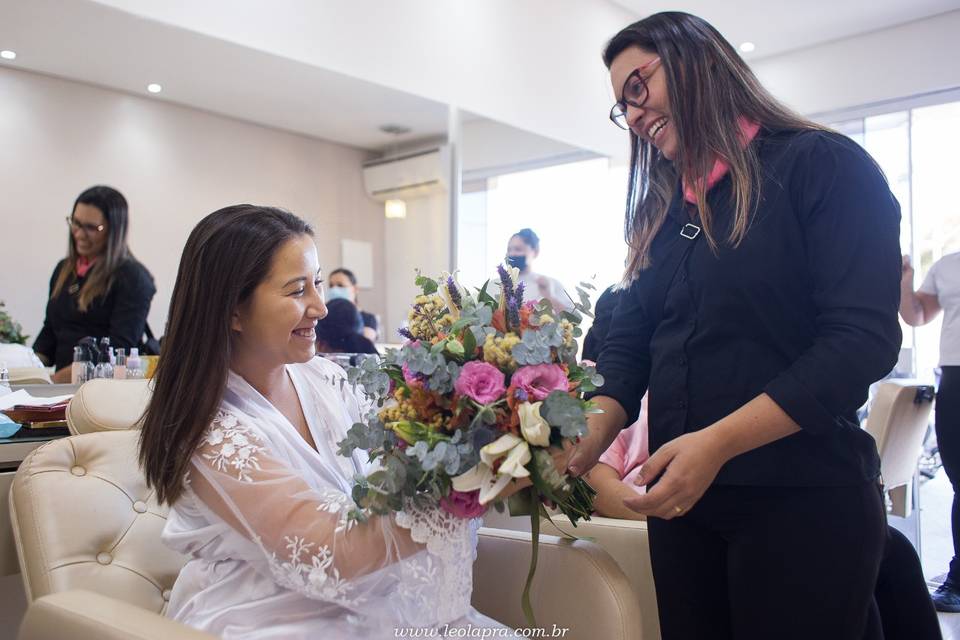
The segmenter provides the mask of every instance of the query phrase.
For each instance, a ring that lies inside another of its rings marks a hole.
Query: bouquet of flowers
[[[406,501],[442,509],[459,518],[481,517],[491,503],[501,512],[505,507],[497,497],[512,480],[528,478],[531,484],[508,499],[512,515],[530,514],[534,548],[522,607],[533,625],[533,616],[529,604],[529,588],[535,571],[540,515],[549,517],[543,505],[550,502],[573,522],[590,518],[595,491],[581,478],[574,478],[556,470],[551,451],[586,434],[586,415],[596,409],[581,396],[604,382],[594,368],[578,364],[576,338],[581,335],[580,322],[590,311],[589,293],[578,287],[579,300],[571,311],[558,311],[546,300],[526,300],[518,269],[499,266],[499,294],[495,297],[488,292],[489,281],[473,295],[450,274],[435,280],[418,274],[416,283],[422,290],[409,311],[409,327],[399,330],[405,341],[403,347],[348,371],[348,378],[376,400],[376,406],[363,423],[354,424],[339,446],[342,456],[362,449],[380,465],[369,477],[357,477],[352,496],[359,507],[351,517],[363,519],[366,513],[386,514],[402,510]]]

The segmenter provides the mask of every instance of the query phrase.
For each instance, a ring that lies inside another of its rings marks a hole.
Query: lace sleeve
[[[354,504],[348,495],[334,488],[314,489],[294,471],[272,455],[267,444],[255,431],[232,414],[220,412],[216,417],[192,460],[189,488],[203,506],[259,548],[253,560],[280,585],[313,599],[332,602],[350,608],[356,608],[364,601],[364,594],[383,586],[392,572],[383,570],[425,549],[407,527],[400,526],[390,517],[372,517],[361,523],[347,517]]]

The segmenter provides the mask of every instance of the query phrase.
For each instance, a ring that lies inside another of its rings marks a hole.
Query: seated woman
[[[362,320],[362,335],[372,342],[376,342],[379,335],[379,329],[377,317],[373,314],[361,309],[358,300],[357,279],[353,271],[342,267],[330,272],[328,279],[327,297],[331,302],[335,299],[342,298],[352,302],[359,310]]]
[[[352,353],[377,354],[378,352],[374,344],[361,333],[363,325],[359,310],[353,303],[345,299],[332,299],[327,304],[327,315],[318,322],[316,327],[317,341],[317,350],[321,353]]]
[[[67,257],[58,263],[52,275],[44,324],[32,347],[44,364],[56,368],[53,382],[70,382],[70,369],[74,348],[84,336],[110,337],[112,347],[137,347],[143,338],[151,301],[156,291],[153,278],[147,269],[133,257],[127,245],[128,209],[126,200],[121,193],[107,186],[93,186],[79,195],[67,220],[70,231]]]
[[[503,627],[471,608],[472,571],[479,521],[454,518],[443,511],[410,506],[403,514],[381,516],[366,514],[362,522],[347,516],[357,509],[350,496],[354,476],[372,471],[366,455],[338,456],[336,444],[366,410],[338,366],[315,356],[315,326],[325,315],[317,251],[309,225],[287,211],[239,204],[210,214],[195,227],[185,246],[173,294],[164,349],[155,377],[155,389],[143,426],[139,456],[148,482],[161,502],[172,505],[163,535],[164,543],[190,557],[173,587],[166,614],[178,621],[225,638],[393,638],[397,627]],[[504,489],[505,497],[525,486],[522,481]],[[557,468],[564,469],[566,455],[557,455]]]

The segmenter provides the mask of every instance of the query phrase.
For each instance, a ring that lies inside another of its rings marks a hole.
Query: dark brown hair
[[[87,189],[78,196],[71,211],[71,217],[78,204],[83,204],[97,208],[104,215],[107,237],[105,253],[95,262],[78,295],[78,309],[84,313],[95,298],[107,295],[112,287],[117,268],[131,256],[127,243],[128,223],[128,203],[120,192],[110,187],[99,185]],[[68,254],[59,272],[50,297],[55,299],[67,284],[75,277],[75,269],[78,257],[75,240],[71,231],[68,238]]]
[[[736,51],[715,28],[701,18],[681,12],[662,12],[629,25],[612,38],[602,54],[607,68],[626,48],[637,47],[659,56],[665,76],[673,126],[678,139],[677,157],[670,162],[649,142],[630,132],[631,156],[625,218],[625,235],[629,250],[623,285],[629,284],[640,271],[650,266],[649,248],[662,223],[682,176],[690,185],[698,185],[709,173],[716,159],[721,158],[728,164],[733,186],[734,219],[727,242],[735,247],[742,241],[749,227],[759,190],[760,170],[754,144],[743,147],[740,138],[739,118],[743,117],[769,130],[782,131],[824,128],[795,114],[766,91]],[[703,187],[695,190],[704,234],[712,249],[716,251],[719,241]]]
[[[225,390],[232,351],[231,317],[235,311],[249,299],[258,285],[268,276],[274,256],[284,243],[301,235],[313,235],[312,227],[296,216],[281,209],[243,204],[221,209],[205,217],[192,231],[184,248],[172,297],[166,332],[154,380],[154,389],[140,436],[139,458],[149,486],[155,488],[159,502],[173,503],[182,493],[184,477],[192,456],[219,407]]]

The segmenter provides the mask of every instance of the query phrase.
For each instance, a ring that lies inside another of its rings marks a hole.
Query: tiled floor
[[[932,590],[941,582],[953,553],[950,523],[951,506],[953,495],[952,488],[942,468],[935,478],[922,484],[920,490],[921,520],[921,559],[925,575]],[[960,640],[960,613],[940,613],[939,618],[944,640]]]

